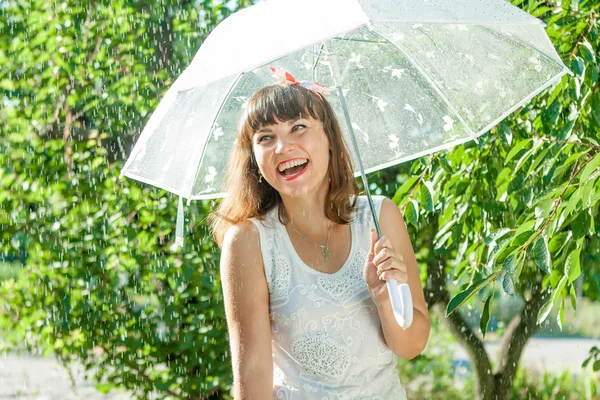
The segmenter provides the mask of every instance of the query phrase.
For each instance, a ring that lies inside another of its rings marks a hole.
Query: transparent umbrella
[[[477,138],[534,96],[570,72],[561,61],[545,32],[543,22],[502,0],[431,0],[424,2],[409,0],[267,0],[235,13],[218,25],[205,40],[191,63],[167,92],[145,127],[122,171],[122,175],[168,190],[180,196],[178,215],[178,243],[182,240],[183,200],[225,197],[224,173],[236,134],[236,125],[248,98],[259,89],[275,82],[268,64],[283,68],[299,79],[315,80],[336,89],[327,98],[340,118],[346,144],[352,149],[355,176],[362,176],[377,231],[381,237],[365,174],[445,149]],[[406,329],[412,323],[412,303],[408,286],[386,281],[397,322]]]

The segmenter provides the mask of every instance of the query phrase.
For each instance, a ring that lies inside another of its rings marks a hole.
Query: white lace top
[[[324,400],[389,400],[406,399],[405,391],[400,383],[396,366],[396,356],[385,343],[376,306],[369,294],[363,278],[363,269],[370,245],[370,228],[374,226],[366,196],[359,196],[355,210],[352,215],[351,230],[352,243],[349,257],[339,271],[333,274],[320,272],[306,265],[295,251],[284,225],[279,222],[277,206],[265,216],[265,220],[249,219],[258,227],[265,273],[270,295],[270,312],[274,369],[273,399]],[[377,215],[379,215],[384,196],[372,196]]]

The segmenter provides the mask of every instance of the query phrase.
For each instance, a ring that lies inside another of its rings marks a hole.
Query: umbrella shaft
[[[365,192],[367,196],[378,237],[379,239],[381,236],[381,234],[378,220],[375,211],[369,188],[368,181],[366,176],[364,170],[358,146],[352,125],[350,117],[345,100],[342,89],[341,84],[338,83],[337,87],[342,106],[346,121],[350,134],[354,149],[356,154],[361,175]]]

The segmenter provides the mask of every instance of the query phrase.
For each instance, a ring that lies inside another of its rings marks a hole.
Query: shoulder
[[[390,199],[384,196],[379,196],[382,198],[381,201],[381,210],[380,214],[382,218],[390,217],[391,218],[397,217],[401,217],[401,213],[399,207]]]
[[[255,224],[249,220],[244,220],[230,227],[226,232],[223,241],[223,250],[234,251],[240,249],[249,249],[252,247],[259,245],[259,231]]]
[[[249,264],[253,266],[260,265],[262,268],[262,258],[260,248],[259,230],[251,220],[245,220],[230,227],[224,236],[221,254],[221,273],[225,272],[223,268],[231,267],[236,265]]]
[[[261,288],[266,288],[266,278],[262,268],[264,267],[260,245],[259,230],[251,220],[245,220],[230,227],[227,231],[224,237],[220,260],[220,273],[226,287],[233,281],[240,282],[244,282],[259,291],[259,284]]]
[[[382,201],[381,209],[379,219],[381,230],[390,237],[408,237],[407,228],[400,208],[389,198],[385,197]]]

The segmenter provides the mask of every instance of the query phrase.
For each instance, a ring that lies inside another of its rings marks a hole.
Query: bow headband
[[[314,81],[296,81],[294,77],[290,73],[286,71],[281,68],[269,66],[269,67],[275,76],[279,79],[279,83],[286,86],[301,86],[306,88],[314,92],[322,98],[322,94],[329,94],[330,92],[328,88],[324,85],[318,82]]]

